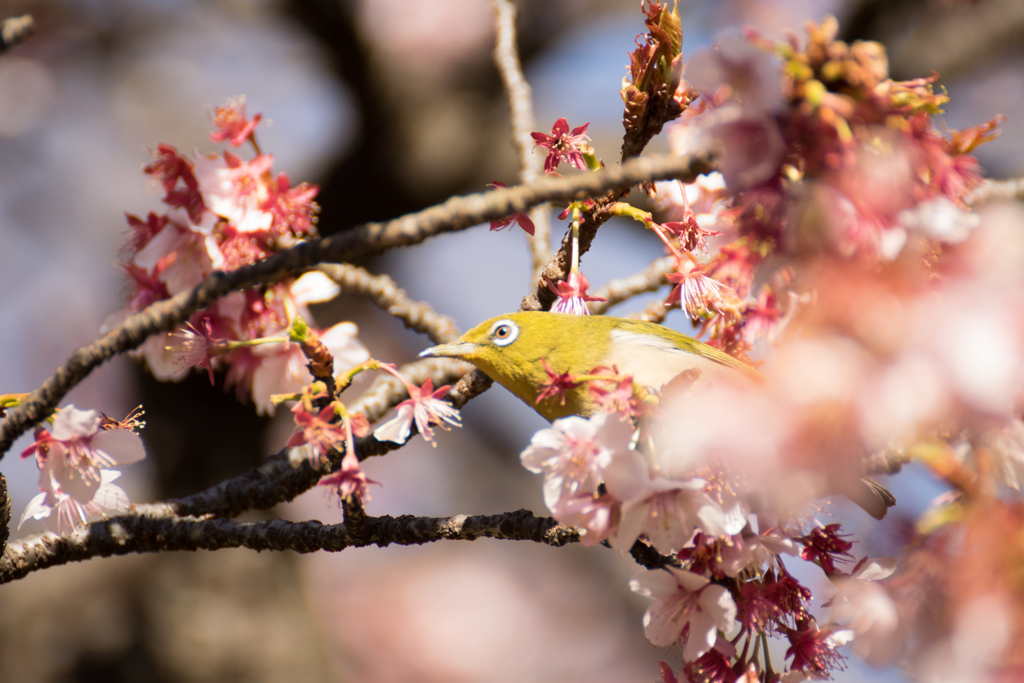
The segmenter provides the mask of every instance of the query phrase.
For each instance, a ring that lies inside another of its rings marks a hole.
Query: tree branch
[[[604,298],[606,302],[590,302],[589,307],[592,315],[602,315],[610,308],[640,294],[657,291],[667,283],[666,274],[673,272],[675,261],[673,257],[667,256],[655,260],[644,270],[631,276],[610,281],[603,287],[593,292],[593,296]]]
[[[363,268],[349,264],[324,264],[317,268],[333,280],[346,292],[355,292],[366,295],[379,307],[400,320],[409,328],[426,335],[437,345],[456,340],[461,334],[451,317],[439,314],[427,303],[413,301],[387,274],[373,275]]]
[[[1024,178],[1017,178],[998,181],[994,180],[988,180],[969,194],[965,202],[970,206],[996,200],[1024,200]]]
[[[338,552],[351,547],[402,545],[418,545],[441,540],[475,540],[482,537],[510,540],[527,540],[559,547],[579,540],[576,529],[562,526],[550,518],[538,518],[527,510],[488,516],[418,517],[406,515],[398,517],[365,517],[358,541],[345,525],[325,525],[317,521],[293,522],[278,519],[251,523],[222,519],[183,518],[151,511],[128,514],[82,526],[65,536],[47,533],[27,538],[9,545],[0,559],[0,583],[8,583],[45,568],[99,557],[178,550],[213,550],[243,546],[255,550],[289,550],[306,553],[323,550]]]
[[[541,176],[542,161],[534,152],[535,144],[530,134],[537,129],[533,110],[531,89],[522,72],[517,46],[517,38],[515,24],[517,10],[509,0],[494,0],[496,39],[494,59],[508,95],[512,133],[512,141],[517,150],[520,162],[520,183],[530,183]],[[531,210],[530,215],[536,230],[530,241],[534,277],[538,277],[542,269],[550,258],[550,219],[547,205],[540,205]]]
[[[434,235],[461,230],[480,223],[523,211],[543,201],[574,201],[610,191],[621,192],[633,184],[646,180],[680,178],[689,181],[710,168],[710,153],[688,157],[654,157],[631,160],[621,166],[567,178],[551,177],[518,187],[452,198],[442,204],[384,223],[370,223],[338,235],[302,243],[255,264],[229,272],[215,272],[194,288],[157,303],[130,317],[99,340],[74,352],[63,365],[20,405],[10,410],[0,425],[0,453],[6,453],[18,436],[51,413],[65,395],[94,369],[117,354],[136,348],[149,336],[182,324],[191,314],[208,306],[226,294],[301,272],[322,262],[344,262],[421,242]]]

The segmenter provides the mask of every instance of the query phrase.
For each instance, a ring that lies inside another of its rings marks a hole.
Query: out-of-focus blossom
[[[697,89],[712,94],[720,88],[726,88],[728,97],[740,104],[745,110],[752,113],[771,112],[780,108],[783,103],[782,84],[782,66],[776,57],[760,48],[744,37],[737,35],[724,34],[717,37],[715,48],[702,50],[695,53],[686,65],[685,76],[691,85]]]
[[[737,611],[736,604],[726,588],[712,583],[706,578],[685,570],[668,567],[645,572],[630,582],[631,590],[655,600],[644,615],[645,635],[652,644],[665,647],[680,643],[686,631],[686,644],[683,651],[684,661],[693,661],[711,649],[716,643],[718,629],[727,632],[734,627]]]
[[[89,482],[81,478],[69,477],[67,473],[67,459],[56,454],[44,465],[39,482],[41,492],[29,502],[20,520],[19,527],[29,519],[43,520],[49,530],[62,534],[94,518],[126,511],[132,506],[124,490],[112,483],[122,474],[117,470],[99,469],[99,480]]]
[[[138,420],[129,419],[122,423],[106,419],[97,411],[82,411],[70,405],[56,411],[51,429],[37,429],[36,441],[22,453],[22,458],[34,455],[40,470],[39,486],[41,493],[31,500],[21,519],[22,523],[29,518],[45,520],[49,529],[62,533],[99,515],[126,510],[129,505],[125,492],[111,483],[121,474],[109,467],[131,463],[146,457],[140,437],[130,429],[139,425]]]
[[[208,157],[197,152],[195,156],[195,173],[205,205],[215,214],[227,220],[240,232],[246,233],[270,230],[274,215],[262,208],[269,197],[269,172],[274,159],[268,155],[260,155],[248,163],[230,152],[224,152],[223,157]]]
[[[931,239],[952,244],[963,242],[980,222],[980,217],[973,212],[962,209],[946,197],[942,196],[919,204],[915,207],[902,212],[897,216],[901,224],[906,230],[917,231]]]
[[[212,386],[214,382],[213,358],[227,351],[225,340],[212,337],[212,329],[208,318],[204,318],[197,329],[190,324],[170,335],[176,342],[173,347],[167,350],[177,354],[177,363],[185,368],[198,367],[207,369]]]
[[[827,604],[831,604],[830,621],[844,626],[854,632],[853,650],[861,657],[869,658],[873,650],[885,649],[898,624],[898,617],[895,604],[885,589],[876,582],[889,577],[896,570],[896,562],[893,558],[863,559],[849,576],[832,578],[838,590]]]
[[[228,141],[232,146],[239,147],[247,140],[254,139],[254,130],[263,117],[259,112],[250,119],[247,118],[245,110],[245,96],[240,96],[228,100],[226,106],[217,106],[212,120],[219,130],[210,133],[210,139],[215,142]]]
[[[35,442],[23,451],[22,458],[34,455],[41,468],[51,456],[66,458],[68,469],[60,472],[78,472],[81,478],[95,482],[99,480],[99,470],[118,465],[129,464],[145,457],[145,453],[140,437],[129,429],[102,429],[102,415],[96,410],[80,410],[70,405],[56,411],[50,431],[38,429]],[[51,455],[55,448],[61,455]]]

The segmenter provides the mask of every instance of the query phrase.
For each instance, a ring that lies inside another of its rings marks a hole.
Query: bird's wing
[[[681,373],[693,369],[700,371],[702,384],[717,377],[728,378],[740,376],[739,372],[712,359],[678,348],[671,340],[650,334],[617,329],[612,331],[612,351],[604,363],[617,367],[620,373],[633,376],[635,382],[643,387],[658,390]]]

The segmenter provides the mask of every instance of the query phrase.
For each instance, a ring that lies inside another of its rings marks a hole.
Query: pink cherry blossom
[[[43,520],[48,529],[57,533],[65,533],[93,518],[129,510],[130,503],[124,491],[112,483],[122,474],[115,470],[103,469],[98,471],[98,479],[88,481],[70,474],[67,458],[60,452],[61,447],[57,447],[53,457],[47,459],[40,474],[39,485],[42,492],[29,502],[20,520],[19,527],[29,519]]]
[[[655,600],[644,615],[644,633],[652,644],[662,647],[672,646],[686,640],[683,655],[685,661],[694,661],[715,646],[719,629],[726,633],[734,628],[738,608],[727,589],[689,571],[672,567],[647,571],[629,582],[633,591]]]
[[[679,265],[679,270],[666,276],[668,280],[676,285],[667,298],[666,305],[677,304],[694,319],[699,319],[703,313],[715,307],[731,290],[705,274],[704,267],[685,261]]]
[[[588,149],[586,131],[589,123],[583,125],[573,129],[570,135],[568,124],[565,118],[559,118],[554,124],[550,135],[537,132],[531,133],[536,145],[549,150],[545,162],[544,171],[549,174],[555,172],[560,162],[564,161],[578,170],[587,170],[587,165],[582,152]]]
[[[896,561],[891,558],[870,559],[865,557],[849,576],[832,578],[838,591],[825,606],[832,606],[829,618],[832,623],[844,625],[855,633],[853,649],[861,657],[868,658],[874,653],[889,651],[890,642],[899,622],[896,606],[886,589],[877,582],[890,576],[896,570]]]
[[[818,629],[812,619],[801,623],[798,629],[783,628],[784,632],[791,644],[785,655],[793,658],[791,669],[817,679],[830,678],[830,672],[837,669],[845,669],[845,658],[837,651],[839,647],[847,642],[850,634],[842,630]]]
[[[499,219],[490,221],[490,229],[493,231],[499,231],[510,225],[515,223],[519,225],[525,232],[531,236],[535,234],[535,226],[527,213],[521,212]],[[505,184],[495,181],[488,186],[497,189],[503,189],[507,187]]]
[[[212,330],[209,317],[204,317],[198,328],[189,324],[170,335],[177,343],[167,351],[177,354],[177,363],[186,368],[198,367],[207,369],[211,385],[214,385],[214,377],[213,358],[228,351],[226,340],[212,337]]]
[[[102,415],[96,410],[80,410],[70,405],[56,411],[50,431],[37,430],[35,442],[23,451],[22,458],[35,455],[41,469],[51,457],[66,459],[69,470],[59,470],[66,473],[78,472],[80,478],[88,481],[99,482],[99,470],[116,465],[130,464],[146,457],[140,436],[126,429],[102,429]]]
[[[269,185],[267,198],[261,206],[262,210],[269,212],[274,216],[273,232],[284,235],[290,232],[298,236],[315,236],[315,223],[319,207],[313,200],[319,192],[319,187],[303,182],[293,188],[286,173],[279,173],[275,182]]]
[[[340,450],[346,439],[346,434],[341,424],[334,421],[337,416],[333,405],[326,406],[318,414],[314,415],[306,411],[302,402],[298,402],[292,409],[296,426],[296,430],[286,443],[286,447],[292,448],[304,445],[307,447],[310,463],[317,467],[329,450]]]
[[[227,140],[232,146],[239,147],[248,139],[254,139],[254,130],[263,117],[260,113],[253,116],[251,120],[246,117],[245,108],[245,96],[228,99],[226,106],[220,106],[216,107],[213,119],[218,130],[209,134],[211,140],[217,142]]]
[[[354,438],[357,434],[365,435],[369,427],[364,415],[359,415],[354,418],[345,414],[342,419],[342,430],[345,443],[345,453],[338,470],[322,478],[318,485],[333,489],[335,493],[341,500],[354,499],[362,504],[370,501],[369,484],[380,484],[366,477],[361,469],[355,446]]]
[[[607,494],[599,496],[583,494],[562,496],[552,510],[552,515],[559,523],[578,528],[584,532],[579,541],[585,547],[591,547],[599,544],[611,537],[617,528],[620,515],[620,503],[613,497]]]
[[[605,301],[605,299],[588,295],[589,283],[586,277],[580,272],[573,270],[565,281],[559,281],[556,285],[548,281],[548,288],[558,296],[550,310],[556,313],[565,313],[575,315],[591,315],[585,302],[592,301]]]
[[[461,427],[461,417],[457,409],[441,398],[447,395],[451,387],[447,385],[434,391],[432,381],[429,377],[420,389],[406,382],[410,397],[396,406],[396,417],[377,428],[373,433],[376,438],[397,443],[405,443],[411,434],[412,426],[415,422],[418,431],[429,444],[436,446],[430,425],[436,425],[448,430],[447,425]]]
[[[270,176],[269,171],[274,159],[268,155],[260,155],[247,163],[229,152],[224,152],[223,157],[202,155],[197,152],[195,156],[195,173],[205,205],[214,213],[231,222],[238,231],[245,233],[260,232],[270,230],[275,215],[261,208],[269,198]]]
[[[593,495],[603,478],[603,470],[610,464],[614,453],[629,451],[632,430],[629,425],[616,416],[610,417],[603,412],[588,418],[572,416],[554,421],[551,428],[543,429],[534,434],[530,445],[520,455],[522,465],[532,472],[544,475],[544,500],[550,511],[560,507],[560,499],[584,495]]]

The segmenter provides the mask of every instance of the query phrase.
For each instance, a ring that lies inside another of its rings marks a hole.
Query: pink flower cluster
[[[646,572],[630,583],[634,590],[655,600],[644,619],[645,633],[653,644],[665,647],[680,646],[688,680],[732,682],[749,663],[757,661],[757,640],[764,635],[788,638],[791,673],[819,678],[843,663],[837,647],[857,637],[862,648],[891,635],[896,627],[892,600],[872,581],[887,577],[895,567],[893,560],[864,560],[849,573],[839,567],[851,559],[851,546],[836,523],[823,526],[813,520],[807,500],[826,491],[805,489],[795,497],[788,495],[801,477],[786,475],[776,456],[773,462],[748,475],[739,457],[728,458],[716,445],[744,447],[766,439],[766,435],[737,430],[719,397],[701,394],[694,404],[710,401],[714,407],[685,422],[688,429],[697,420],[712,421],[707,433],[684,434],[676,424],[684,413],[674,404],[655,416],[667,433],[645,421],[638,435],[620,413],[600,413],[590,418],[568,417],[537,433],[521,456],[525,468],[544,476],[544,501],[559,522],[580,528],[585,547],[603,543],[627,554],[639,540],[676,563]],[[840,586],[829,623],[819,626],[808,611],[811,592],[793,577],[783,560],[785,554],[816,564]],[[723,436],[731,431],[733,445]]]
[[[653,413],[639,391],[611,368],[600,381],[551,371],[545,396],[554,397],[587,381],[604,414],[566,418],[537,433],[521,457],[525,467],[544,476],[544,501],[558,521],[581,529],[583,545],[607,544],[621,552],[655,549],[667,564],[635,579],[633,589],[655,600],[643,622],[652,643],[682,650],[682,672],[663,664],[665,681],[816,680],[843,666],[842,645],[878,664],[908,657],[920,671],[933,670],[932,659],[947,662],[949,671],[1019,671],[1024,658],[1012,644],[1024,636],[1024,589],[1006,568],[1024,560],[1024,543],[1017,542],[1024,506],[1016,496],[1024,480],[1024,278],[1023,213],[1015,207],[973,212],[966,197],[982,181],[972,150],[995,136],[1000,118],[966,131],[939,133],[931,119],[947,98],[933,91],[934,77],[902,82],[890,80],[884,52],[878,44],[838,42],[834,19],[808,28],[808,42],[772,43],[753,33],[720,39],[717,48],[692,57],[676,92],[689,107],[671,137],[679,154],[712,145],[719,151],[719,170],[690,184],[658,183],[656,197],[660,220],[622,203],[612,211],[642,221],[657,234],[677,261],[667,305],[683,308],[713,345],[743,360],[753,351],[764,357],[764,382],[745,385],[679,383],[664,390]],[[881,515],[888,503],[864,477],[867,461],[899,464],[915,457],[930,466],[952,489],[921,519],[905,575],[893,577],[895,560],[855,559],[851,542],[836,522],[818,522],[819,499],[840,493]],[[836,588],[826,616],[809,613],[810,591],[794,579],[786,565],[802,561],[816,565]],[[785,665],[766,672],[757,648],[766,636],[788,641]],[[986,662],[971,654],[969,632],[986,628]],[[634,81],[650,49],[641,46],[631,60]],[[1001,605],[992,623],[985,623],[981,606]],[[640,109],[644,99],[635,93],[626,110]],[[937,600],[945,610],[939,626],[932,611]]]
[[[315,237],[316,187],[303,183],[294,188],[285,173],[271,174],[272,157],[258,152],[254,134],[260,115],[247,119],[242,98],[216,110],[214,141],[225,140],[236,147],[249,141],[258,153],[248,161],[227,150],[220,156],[195,153],[190,159],[169,145],[159,145],[153,162],[143,170],[161,186],[168,209],[164,214],[150,213],[146,219],[128,215],[130,231],[125,250],[125,269],[134,287],[127,309],[109,322],[107,326],[155,302],[193,288],[216,270],[233,270],[258,261],[300,240]],[[339,288],[322,273],[307,273],[299,278],[233,293],[193,316],[187,329],[151,336],[139,350],[157,379],[178,381],[195,365],[208,369],[212,381],[214,368],[227,368],[227,383],[236,387],[240,397],[251,396],[260,412],[274,412],[271,395],[297,392],[311,381],[300,346],[285,342],[255,346],[236,343],[285,335],[297,317],[312,323],[307,305],[332,299]],[[368,353],[357,339],[353,323],[341,323],[319,334],[336,359],[335,373],[368,359]]]
[[[656,201],[676,233],[662,235],[679,264],[669,280],[677,285],[665,304],[685,309],[715,345],[741,358],[791,312],[790,301],[783,295],[793,271],[814,257],[832,255],[872,262],[897,259],[909,242],[943,246],[963,241],[979,220],[964,203],[968,193],[981,182],[979,165],[970,154],[980,144],[995,137],[1001,116],[970,130],[940,134],[930,118],[948,98],[933,91],[935,76],[902,82],[890,81],[883,47],[864,41],[850,46],[836,39],[837,25],[830,17],[820,25],[808,24],[808,41],[775,44],[749,30],[745,36],[723,35],[714,49],[696,53],[685,66],[684,77],[701,95],[669,133],[674,150],[683,154],[709,142],[720,151],[719,171],[684,188],[676,181],[658,183]],[[755,269],[772,254],[790,265],[766,279],[760,292],[752,292]],[[703,236],[722,235],[710,257]]]

